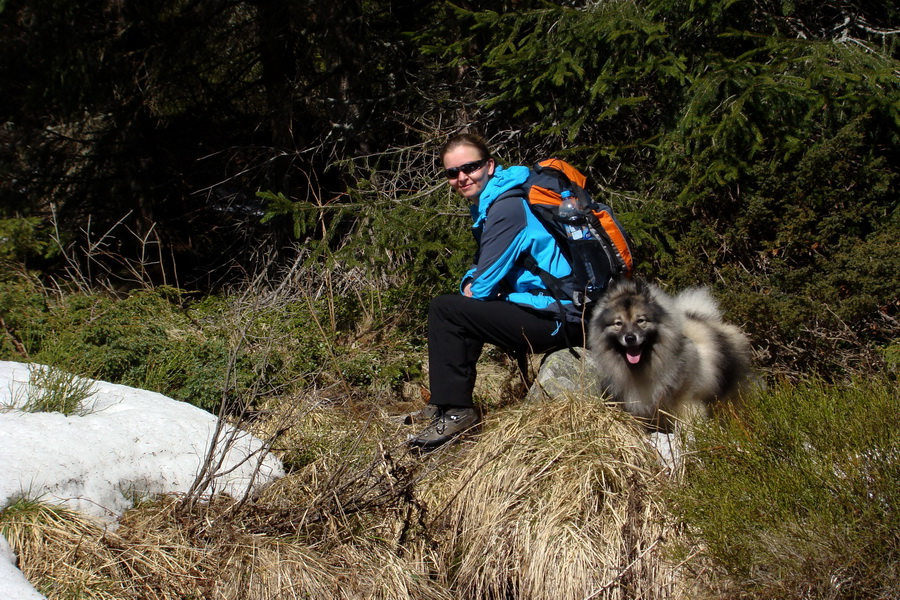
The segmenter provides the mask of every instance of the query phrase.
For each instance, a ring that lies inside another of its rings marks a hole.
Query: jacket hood
[[[474,222],[473,227],[478,227],[482,225],[492,203],[504,193],[521,185],[526,181],[530,173],[530,168],[523,166],[515,166],[507,168],[498,165],[493,175],[479,197],[479,204],[470,208]]]

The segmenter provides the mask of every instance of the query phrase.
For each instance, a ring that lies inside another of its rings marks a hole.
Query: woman
[[[473,233],[478,244],[473,266],[462,279],[459,294],[442,295],[431,301],[428,322],[429,370],[431,397],[428,405],[410,420],[429,420],[430,424],[418,435],[409,440],[410,447],[431,451],[478,424],[481,419],[473,403],[476,364],[485,343],[492,343],[517,356],[529,352],[545,352],[584,342],[582,317],[569,302],[558,303],[537,276],[521,266],[521,258],[530,254],[541,268],[560,278],[570,274],[572,269],[552,236],[531,212],[522,194],[516,192],[529,176],[529,169],[522,166],[504,168],[496,163],[482,137],[472,134],[461,134],[451,138],[442,149],[441,156],[450,187],[469,202],[474,222]]]

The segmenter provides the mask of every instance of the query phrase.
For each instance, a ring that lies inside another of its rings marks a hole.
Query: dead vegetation
[[[483,437],[459,460],[455,475],[440,488],[429,490],[433,505],[441,507],[442,561],[453,575],[453,592],[464,598],[529,598],[536,599],[599,598],[673,598],[674,572],[665,562],[661,550],[667,532],[666,513],[653,494],[660,481],[657,458],[639,430],[620,414],[592,401],[572,400],[523,406],[492,418]]]
[[[221,599],[306,598],[450,599],[678,598],[677,572],[663,553],[670,525],[657,495],[662,475],[655,455],[640,431],[618,413],[590,400],[571,399],[498,410],[489,417],[480,436],[421,458],[407,453],[403,443],[407,431],[373,411],[363,418],[334,410],[292,411],[300,441],[313,424],[321,433],[318,442],[335,451],[323,453],[243,504],[223,496],[208,504],[191,503],[187,510],[179,498],[163,498],[131,510],[111,532],[73,513],[34,502],[4,511],[2,528],[30,581],[49,598]],[[282,453],[292,443],[288,432],[281,441]]]

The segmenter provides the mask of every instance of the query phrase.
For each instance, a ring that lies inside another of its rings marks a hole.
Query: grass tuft
[[[95,384],[92,380],[75,375],[54,367],[33,364],[29,366],[29,380],[24,401],[17,408],[25,412],[35,413],[40,412],[59,412],[66,416],[75,415],[84,415],[91,412],[91,407],[84,403],[95,393]]]
[[[453,478],[445,483],[434,503],[443,509],[438,517],[444,526],[442,556],[458,598],[582,599],[673,598],[674,572],[662,559],[661,544],[667,534],[665,511],[653,491],[661,468],[642,431],[629,418],[594,401],[573,399],[527,405],[501,414],[486,423],[486,430],[476,445],[464,455]]]
[[[36,500],[21,498],[0,511],[0,532],[9,542],[12,549],[18,556],[20,568],[35,588],[50,599],[67,598],[82,600],[115,600],[125,597],[121,574],[115,567],[114,555],[103,542],[103,528],[94,521],[66,508],[47,504]]]

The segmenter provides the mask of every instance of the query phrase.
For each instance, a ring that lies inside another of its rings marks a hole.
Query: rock
[[[576,358],[569,349],[557,351],[546,355],[543,360],[536,379],[529,390],[525,401],[533,401],[543,399],[556,399],[565,396],[577,395],[594,397],[601,402],[603,397],[598,384],[597,367],[588,354],[583,348],[575,348],[581,358]]]

